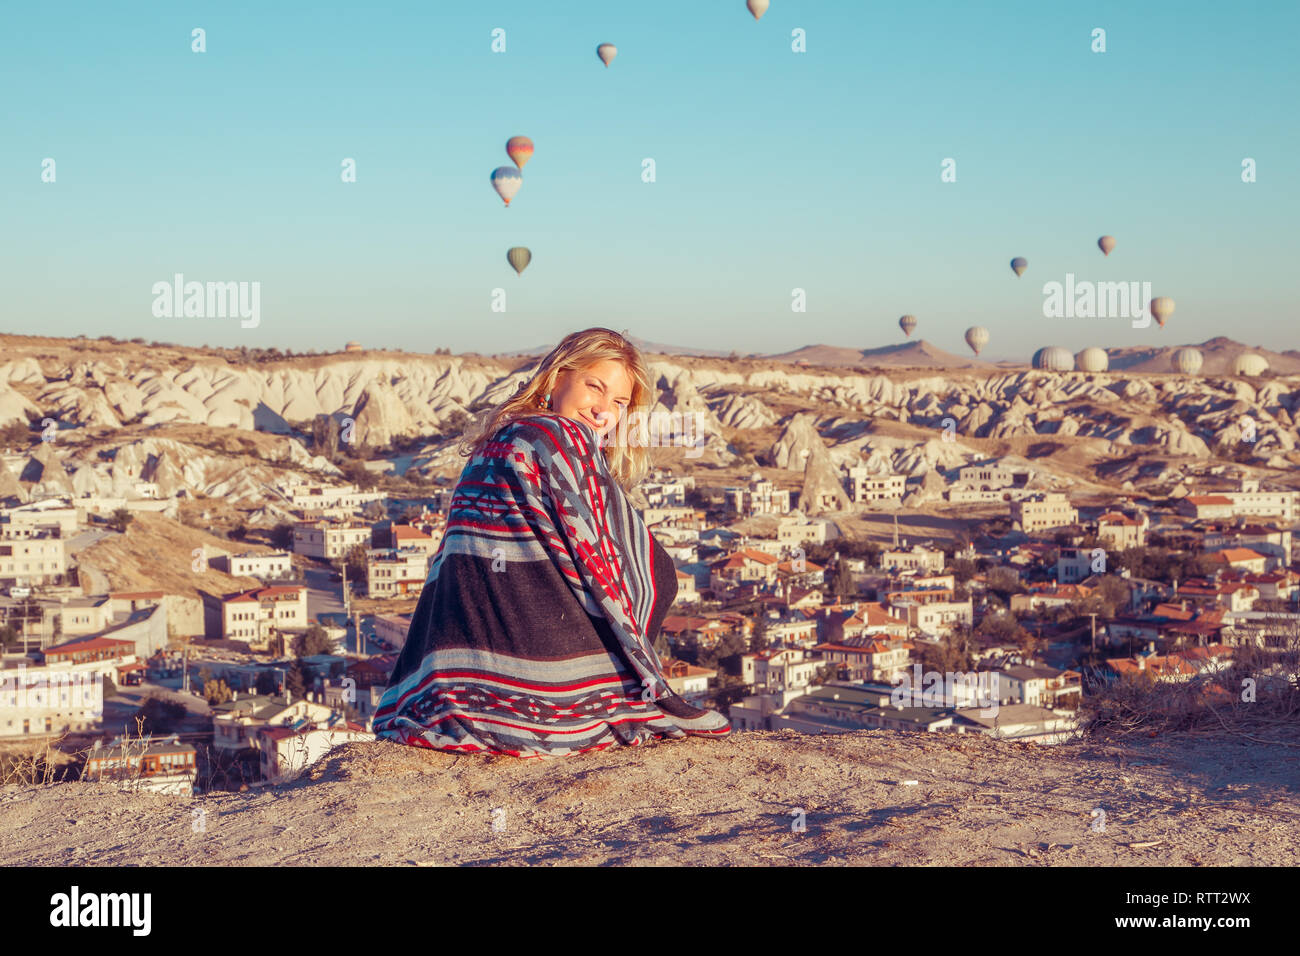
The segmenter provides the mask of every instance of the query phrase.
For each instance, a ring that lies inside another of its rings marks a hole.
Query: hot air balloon
[[[1195,375],[1203,365],[1203,354],[1195,348],[1185,347],[1174,351],[1171,357],[1173,368],[1180,373],[1190,375]]]
[[[495,169],[492,173],[490,179],[493,186],[504,201],[505,205],[508,206],[522,183],[522,177],[520,171],[515,167],[502,166]]]
[[[1087,347],[1075,356],[1075,365],[1078,370],[1088,372],[1105,372],[1108,368],[1108,354],[1103,349],[1095,347]]]
[[[615,45],[610,43],[602,43],[597,48],[597,54],[607,68],[617,54],[617,49]]]
[[[1233,375],[1255,377],[1268,370],[1269,364],[1263,356],[1252,352],[1244,352],[1237,355],[1233,361],[1232,370]]]
[[[989,331],[983,327],[976,326],[967,329],[965,333],[965,340],[977,356],[979,355],[981,350],[989,341]]]
[[[1104,255],[1108,256],[1115,246],[1116,242],[1113,236],[1105,235],[1098,239],[1097,243]]]
[[[1074,370],[1075,358],[1067,349],[1057,346],[1052,346],[1039,349],[1034,353],[1032,361],[1033,367],[1037,369],[1061,372]]]
[[[1175,303],[1171,298],[1165,297],[1159,297],[1152,300],[1149,306],[1150,314],[1155,317],[1160,327],[1163,328],[1167,319],[1175,310]]]
[[[514,136],[509,139],[506,145],[506,152],[521,171],[534,152],[534,145],[531,139],[525,136]]]
[[[755,20],[759,20],[769,7],[769,0],[747,0],[747,6]]]
[[[917,327],[917,321],[915,317],[911,315],[905,315],[899,318],[899,326],[904,331],[906,336],[910,337],[911,333]]]
[[[1027,268],[1028,263],[1026,258],[1021,257],[1015,257],[1011,262],[1011,267],[1018,277],[1022,275]]]
[[[531,253],[529,249],[525,247],[511,247],[507,253],[507,261],[515,270],[517,274],[521,274],[531,261]]]

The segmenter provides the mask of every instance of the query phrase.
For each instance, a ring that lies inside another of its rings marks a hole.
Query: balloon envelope
[[[1233,375],[1257,377],[1269,368],[1267,360],[1257,353],[1245,352],[1236,356],[1233,363]]]
[[[1098,238],[1098,245],[1104,255],[1108,256],[1115,246],[1116,242],[1113,236],[1106,235]]]
[[[517,192],[522,182],[522,177],[519,170],[514,167],[502,166],[494,170],[490,178],[493,186],[504,201],[505,205],[509,205],[511,200]]]
[[[747,0],[747,7],[756,20],[760,19],[769,7],[769,0]]]
[[[607,68],[617,54],[617,49],[615,45],[608,43],[602,43],[597,48],[597,54]]]
[[[1095,347],[1087,347],[1075,356],[1075,365],[1078,370],[1089,372],[1105,372],[1108,368],[1108,354],[1102,349]]]
[[[531,139],[525,136],[514,136],[506,143],[506,152],[514,163],[522,170],[527,161],[533,156],[534,145]]]
[[[1021,276],[1027,268],[1028,263],[1026,258],[1021,257],[1015,257],[1011,262],[1011,267],[1017,276]]]
[[[1159,297],[1152,300],[1148,309],[1156,319],[1160,327],[1163,328],[1167,319],[1175,310],[1175,303],[1171,298],[1165,297]]]
[[[1175,371],[1183,374],[1194,375],[1199,371],[1203,364],[1203,354],[1195,348],[1186,347],[1175,350],[1171,357],[1171,361]]]
[[[899,320],[899,325],[908,337],[917,326],[917,321],[913,315],[904,315]]]
[[[989,333],[987,329],[983,327],[971,327],[966,330],[964,339],[978,357],[982,348],[989,340]]]
[[[520,275],[531,261],[531,253],[529,249],[525,247],[511,247],[507,253],[507,258],[508,262],[515,270]]]
[[[1073,354],[1063,347],[1053,346],[1040,349],[1034,354],[1032,362],[1034,368],[1038,369],[1056,371],[1070,371],[1074,369],[1075,361]]]

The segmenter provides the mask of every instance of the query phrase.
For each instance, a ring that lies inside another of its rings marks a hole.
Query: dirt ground
[[[0,864],[5,865],[528,865],[916,865],[1065,866],[1156,865],[1296,866],[1300,861],[1300,740],[1269,744],[1221,735],[1177,735],[1125,746],[1073,743],[1054,746],[1001,742],[979,736],[871,731],[815,737],[789,731],[738,733],[720,741],[690,738],[548,761],[442,753],[382,742],[344,744],[296,780],[243,793],[219,793],[191,798],[116,791],[103,784],[79,783],[0,790]]]

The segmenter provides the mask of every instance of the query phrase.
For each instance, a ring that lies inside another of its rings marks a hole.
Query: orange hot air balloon
[[[528,160],[532,157],[534,150],[533,140],[525,136],[514,136],[507,141],[506,148],[507,153],[521,171]]]
[[[1117,243],[1113,236],[1105,235],[1099,238],[1097,243],[1104,255],[1108,256]]]

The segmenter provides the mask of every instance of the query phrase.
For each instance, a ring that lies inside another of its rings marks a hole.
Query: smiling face
[[[596,363],[583,370],[567,370],[559,374],[551,394],[551,408],[557,413],[573,419],[586,422],[602,437],[611,431],[625,413],[632,397],[633,383],[624,365],[615,359],[608,359]]]

